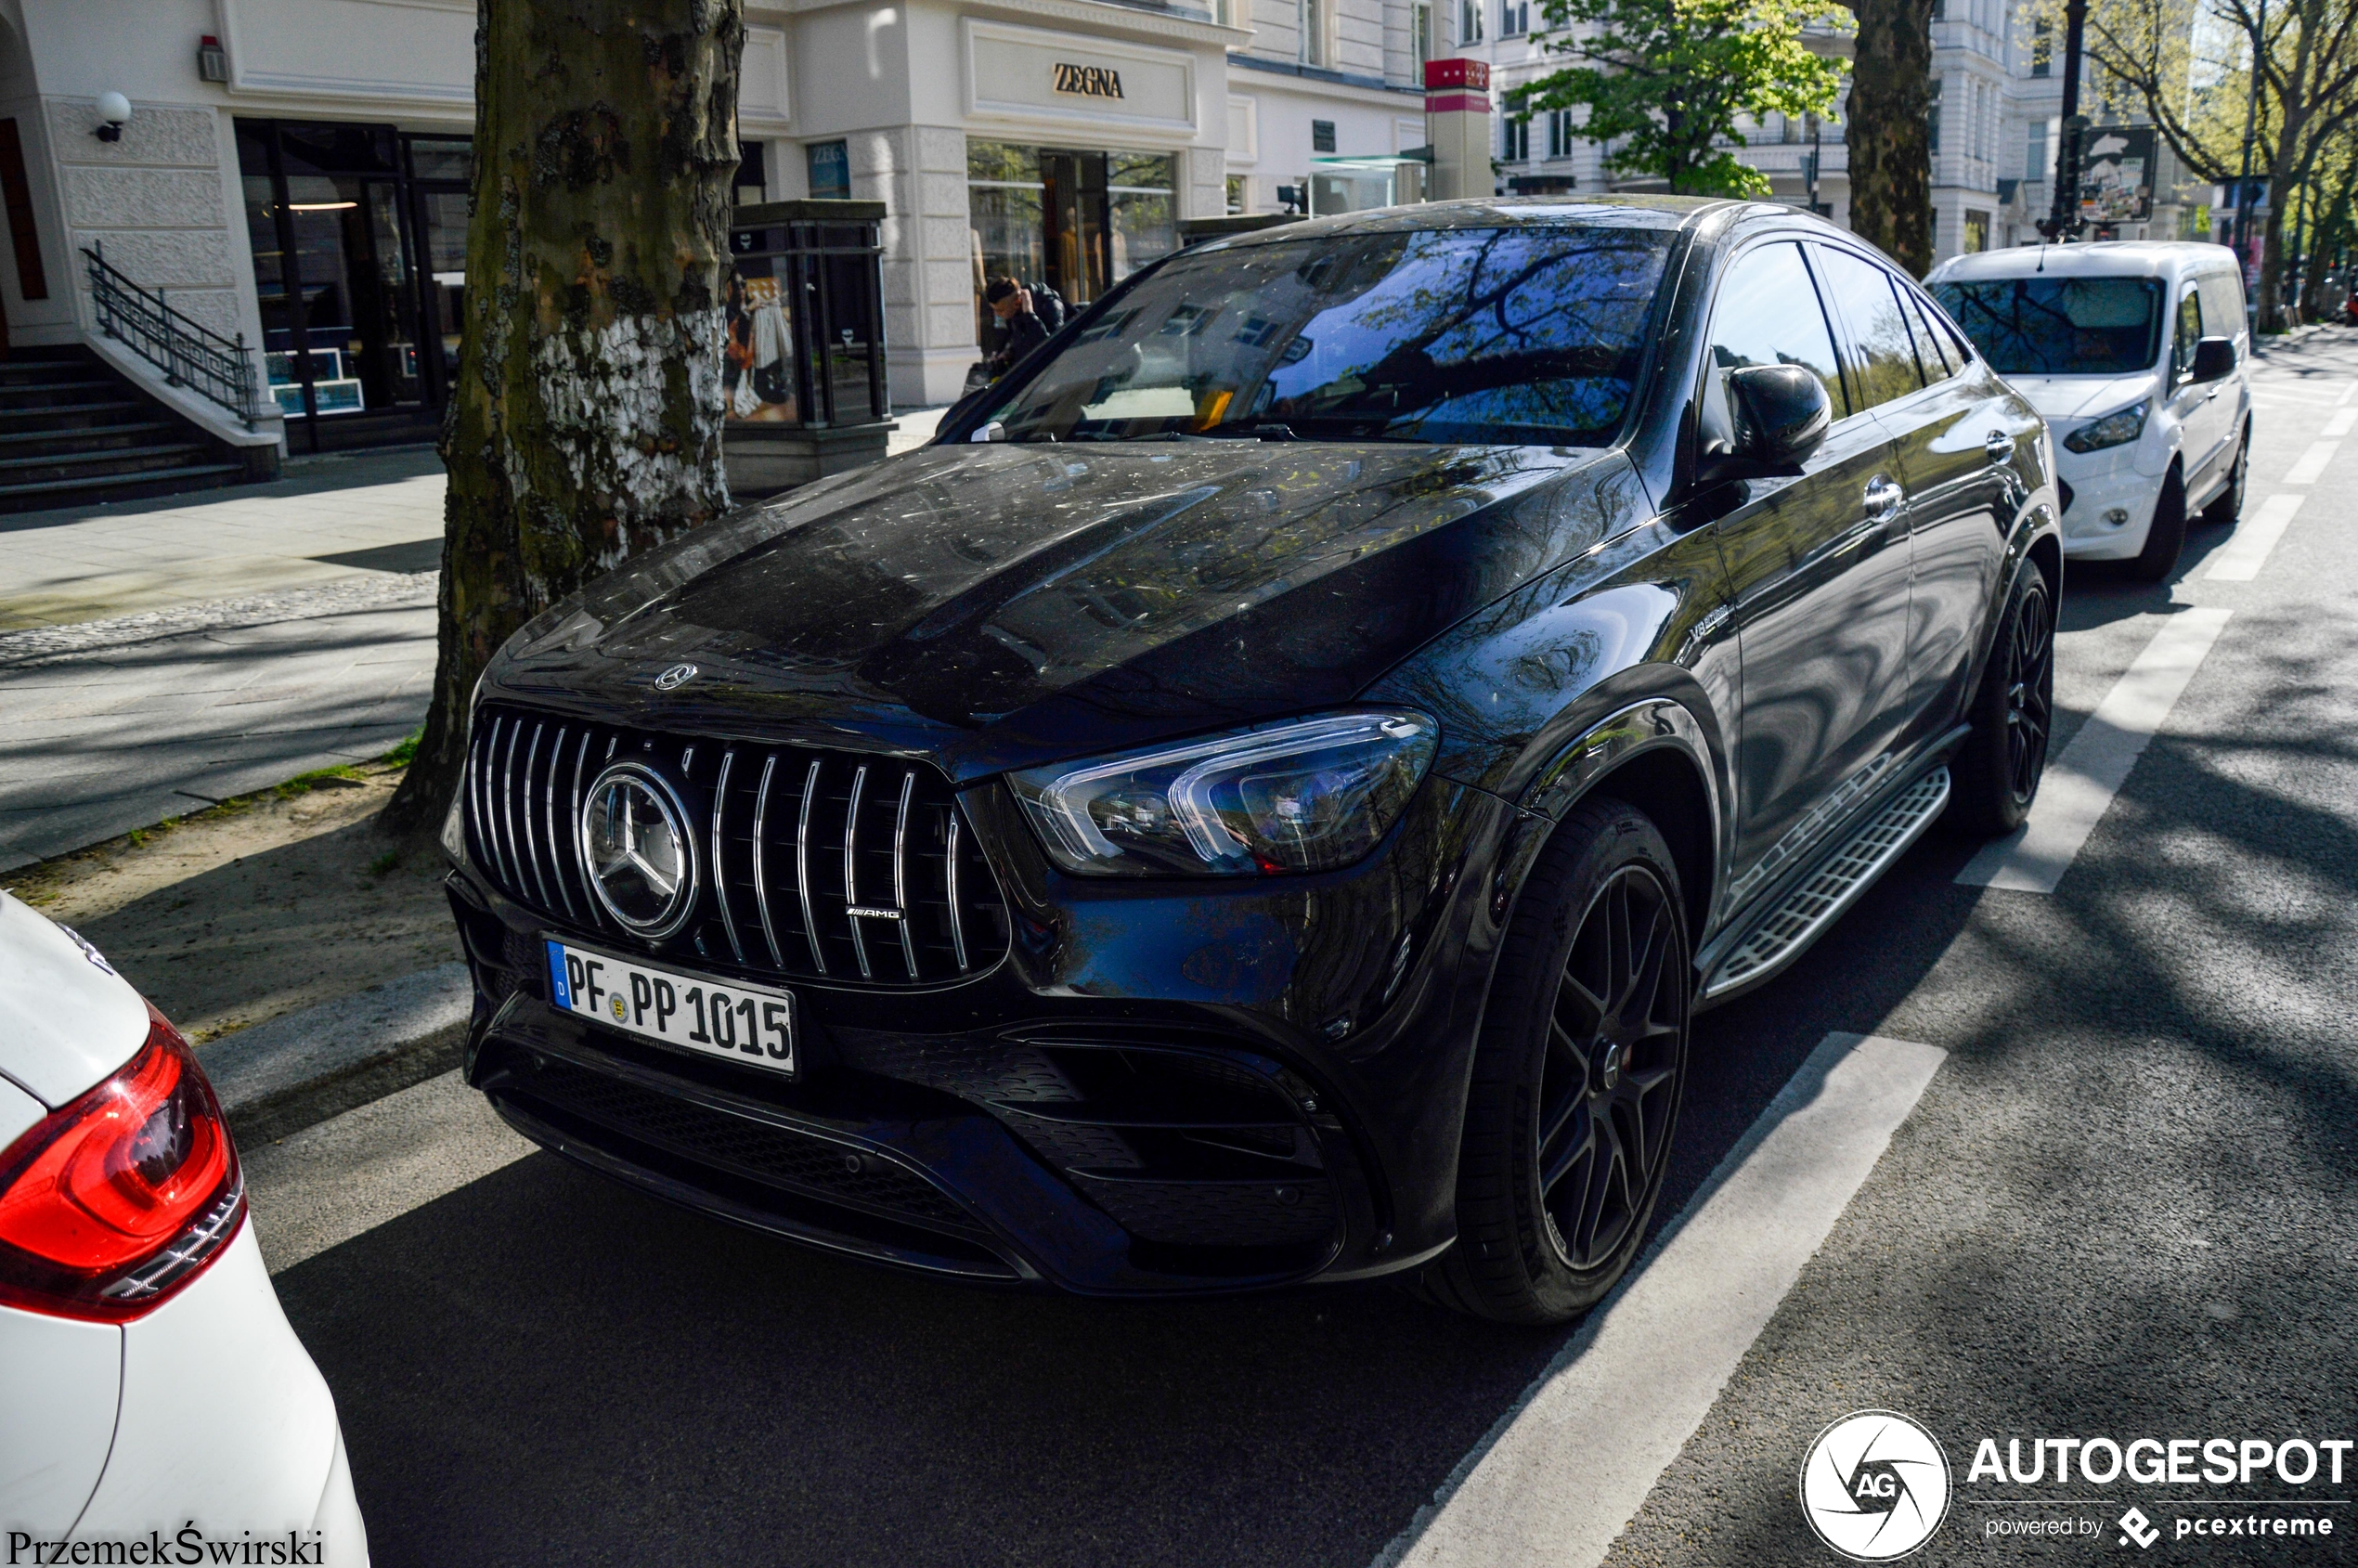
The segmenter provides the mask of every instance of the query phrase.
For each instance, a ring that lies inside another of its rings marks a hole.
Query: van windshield
[[[1203,436],[1583,446],[1607,443],[1619,429],[1637,383],[1671,236],[1657,229],[1533,227],[1368,234],[1213,249],[1175,257],[1133,287],[990,414],[1010,440],[1125,440]]]
[[[2152,278],[2028,278],[1935,283],[1932,292],[2000,375],[2126,375],[2147,369],[2157,362],[2160,347],[2161,288]]]

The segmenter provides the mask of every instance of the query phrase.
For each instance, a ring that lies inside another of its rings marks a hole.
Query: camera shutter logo
[[[1814,1533],[1832,1549],[1853,1562],[1893,1562],[1917,1549],[1937,1531],[1951,1501],[1951,1476],[1943,1449],[1929,1431],[1909,1417],[1891,1411],[1863,1410],[1844,1417],[1822,1431],[1809,1447],[1801,1471],[1799,1492],[1803,1513]]]
[[[581,857],[600,902],[626,929],[648,940],[660,940],[680,930],[695,906],[698,882],[694,840],[685,806],[664,778],[633,761],[609,766],[595,779],[583,804],[579,826]]]

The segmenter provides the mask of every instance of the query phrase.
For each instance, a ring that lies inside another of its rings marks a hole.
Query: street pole
[[[2062,108],[2056,151],[2056,165],[2050,215],[2038,226],[2043,237],[2054,242],[2079,232],[2079,179],[2084,138],[2078,116],[2087,0],[2067,0]]]

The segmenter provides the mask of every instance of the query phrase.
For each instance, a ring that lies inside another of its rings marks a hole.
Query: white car
[[[2021,248],[1959,256],[1934,269],[1925,285],[2002,377],[2046,418],[2055,443],[2065,554],[2075,559],[2129,562],[2134,575],[2159,581],[2175,568],[2193,509],[2212,524],[2231,525],[2242,508],[2251,427],[2244,291],[2234,253],[2222,246],[2187,242],[2106,242]]]
[[[0,1561],[145,1562],[222,1561],[365,1565],[368,1549],[331,1394],[280,1309],[248,1219],[242,1174],[227,1123],[188,1044],[93,947],[4,892],[0,894]]]

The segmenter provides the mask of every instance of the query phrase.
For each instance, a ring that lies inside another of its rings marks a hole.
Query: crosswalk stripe
[[[1960,885],[2052,894],[2232,616],[2231,610],[2213,605],[2182,609],[2166,622],[2060,754],[2050,762],[2028,822],[2013,835],[1985,846],[1954,879]]]
[[[2300,494],[2276,494],[2266,499],[2254,512],[2243,521],[2232,538],[2210,560],[2203,575],[2203,581],[2245,582],[2253,580],[2286,531],[2304,498]]]
[[[2287,474],[2284,482],[2289,485],[2309,485],[2314,483],[2320,478],[2338,450],[2339,442],[2320,441],[2313,444]]]

